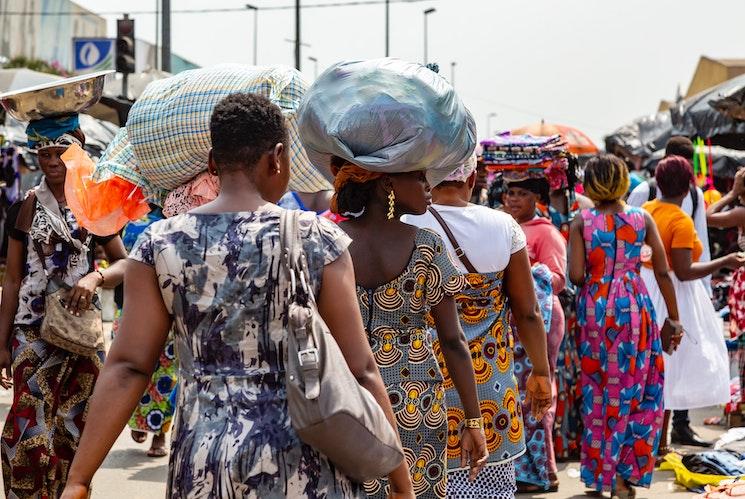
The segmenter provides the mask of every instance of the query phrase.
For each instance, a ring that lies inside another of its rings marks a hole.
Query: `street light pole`
[[[161,49],[161,69],[166,72],[171,72],[171,4],[170,0],[162,0],[161,4],[162,8],[161,18],[162,24],[161,34],[162,38]]]
[[[426,65],[428,62],[428,15],[436,12],[436,8],[431,8],[424,10],[424,64]]]
[[[295,5],[295,27],[296,31],[295,40],[295,66],[298,71],[302,70],[301,69],[301,15],[300,0],[296,0]]]
[[[309,60],[314,63],[314,78],[317,78],[318,76],[318,60],[316,57],[312,56],[308,56],[308,60]]]
[[[246,4],[246,9],[253,10],[254,18],[254,23],[253,54],[253,65],[256,66],[257,64],[257,49],[258,35],[257,37],[258,31],[258,7],[251,4]]]
[[[455,72],[456,62],[451,62],[451,80],[450,82],[452,87],[455,88]]]
[[[486,131],[486,138],[489,138],[491,135],[491,119],[497,116],[497,113],[493,112],[492,112],[487,115],[485,133]]]
[[[389,35],[390,27],[390,0],[385,0],[385,56],[389,58],[389,39],[390,33]]]

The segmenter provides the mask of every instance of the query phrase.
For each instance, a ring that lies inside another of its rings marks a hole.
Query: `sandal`
[[[613,491],[611,495],[611,499],[635,499],[636,495],[636,491],[634,487],[627,483],[626,482],[627,489],[620,491]]]
[[[131,430],[131,437],[135,442],[140,444],[145,442],[147,439],[147,433],[142,431],[136,430]]]
[[[164,457],[169,454],[165,448],[165,434],[155,434],[152,439],[151,448],[148,450],[147,455],[149,457]]]

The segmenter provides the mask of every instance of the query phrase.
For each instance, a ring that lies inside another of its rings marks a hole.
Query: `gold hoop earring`
[[[387,219],[391,221],[394,217],[395,205],[395,193],[393,190],[389,193],[388,198],[388,202],[389,208],[388,207]]]

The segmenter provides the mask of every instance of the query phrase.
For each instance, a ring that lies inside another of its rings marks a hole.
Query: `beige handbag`
[[[71,287],[60,279],[49,274],[43,252],[38,242],[34,241],[33,246],[40,259],[48,280],[45,296],[45,311],[40,332],[41,339],[53,345],[72,353],[84,356],[94,356],[98,350],[103,350],[104,344],[102,314],[98,295],[94,294],[92,302],[88,310],[84,311],[78,316],[71,314],[66,307],[66,299]]]
[[[285,358],[288,407],[292,425],[302,441],[328,457],[335,466],[352,480],[361,482],[386,476],[400,464],[404,457],[396,430],[390,425],[378,403],[366,389],[361,387],[351,372],[337,344],[318,312],[310,284],[306,257],[303,251],[297,228],[299,212],[283,210],[280,221],[280,241],[282,252],[280,275],[286,278],[288,303],[287,316],[288,331]]]

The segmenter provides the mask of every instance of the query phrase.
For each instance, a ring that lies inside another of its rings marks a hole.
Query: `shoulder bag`
[[[385,477],[399,465],[404,459],[397,432],[390,424],[376,400],[353,376],[341,351],[318,312],[310,282],[307,261],[298,233],[298,211],[283,209],[280,220],[280,247],[282,252],[280,274],[286,279],[287,299],[287,335],[285,357],[287,400],[292,425],[302,441],[326,456],[343,473],[353,480],[359,482]]]
[[[45,342],[74,354],[85,356],[91,356],[104,347],[103,326],[101,308],[97,293],[94,296],[90,308],[77,317],[66,310],[66,298],[71,288],[59,278],[50,274],[46,264],[46,260],[40,243],[33,240],[29,234],[27,239],[32,242],[33,247],[39,258],[47,278],[47,287],[45,293],[45,312],[40,331],[40,336]],[[16,228],[28,234],[32,225],[36,204],[36,195],[32,192],[22,203],[16,224]]]

